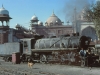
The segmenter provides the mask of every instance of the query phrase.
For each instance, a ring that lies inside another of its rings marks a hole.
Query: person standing
[[[82,47],[79,53],[81,56],[81,57],[85,57],[86,56],[86,52]]]
[[[85,62],[86,52],[82,47],[79,53],[81,57],[81,66],[84,67],[85,66]]]
[[[93,59],[94,54],[92,53],[90,48],[88,49],[87,58],[87,62],[88,60],[87,66],[90,67],[91,67],[90,70],[92,67],[94,63],[94,57]]]

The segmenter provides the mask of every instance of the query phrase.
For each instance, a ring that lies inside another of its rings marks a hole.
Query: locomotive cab
[[[21,58],[25,58],[21,60],[25,61],[29,61],[27,60],[30,59],[32,54],[31,49],[35,48],[34,47],[35,39],[33,38],[23,38],[25,39],[21,39],[21,41],[23,45],[23,53],[21,57]]]

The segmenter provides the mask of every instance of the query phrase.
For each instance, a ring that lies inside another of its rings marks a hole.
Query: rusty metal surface
[[[49,63],[57,63],[71,65],[81,65],[81,61],[80,63],[81,59],[80,56],[76,50],[71,50],[73,51],[68,50],[70,51],[60,51],[58,52],[56,51],[51,55],[51,59],[48,59]]]

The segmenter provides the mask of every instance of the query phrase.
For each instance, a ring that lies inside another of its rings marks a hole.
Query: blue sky
[[[18,23],[25,27],[29,27],[29,24],[31,23],[29,23],[32,16],[34,16],[34,13],[38,18],[38,19],[44,23],[45,23],[45,22],[51,15],[54,9],[54,12],[58,17],[59,18],[63,21],[64,21],[64,24],[66,24],[66,21],[69,20],[70,20],[70,16],[73,16],[70,14],[69,16],[69,13],[73,13],[74,6],[75,7],[80,8],[80,4],[82,8],[84,5],[82,5],[89,1],[91,2],[93,0],[0,0],[0,7],[1,9],[3,3],[4,8],[8,10],[9,12],[10,17],[14,18],[10,20],[10,27],[13,28],[14,28],[17,23]],[[77,3],[78,1],[79,3],[79,5],[77,5]],[[82,1],[84,2],[79,2],[81,1]]]

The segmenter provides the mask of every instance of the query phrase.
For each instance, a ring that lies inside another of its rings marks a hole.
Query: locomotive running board
[[[78,50],[78,48],[49,48],[47,49],[31,49],[33,53],[34,52],[45,52],[43,51],[47,52],[56,51],[69,50]]]

